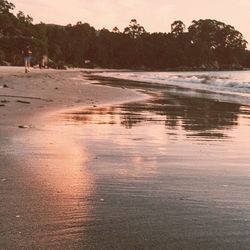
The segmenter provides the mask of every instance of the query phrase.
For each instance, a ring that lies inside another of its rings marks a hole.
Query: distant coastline
[[[50,68],[59,69],[88,67],[91,68],[100,68],[160,70],[193,71],[202,70],[240,70],[250,67],[250,52],[247,48],[247,42],[240,31],[236,30],[233,26],[217,20],[209,19],[205,19],[193,20],[189,28],[180,20],[174,21],[171,25],[171,32],[147,32],[143,26],[136,19],[132,19],[124,29],[120,30],[115,26],[111,31],[105,28],[98,30],[89,24],[79,21],[75,24],[69,24],[65,26],[41,23],[37,24],[33,24],[33,18],[21,12],[14,14],[15,5],[8,1],[1,2],[1,20],[4,20],[0,27],[0,65],[19,66],[23,65],[23,58],[22,51],[28,44],[31,48],[32,52],[32,64],[44,68]]]

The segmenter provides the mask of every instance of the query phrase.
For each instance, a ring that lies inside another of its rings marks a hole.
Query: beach
[[[250,249],[250,207],[249,194],[250,190],[249,147],[249,105],[236,101],[230,97],[218,99],[218,94],[209,99],[207,90],[189,92],[176,86],[157,86],[147,82],[111,78],[82,70],[57,71],[53,70],[34,70],[28,74],[23,74],[23,68],[8,68],[0,67],[0,74],[0,205],[0,249],[176,249]]]
[[[44,189],[47,185],[51,185],[50,181],[55,181],[54,177],[46,175],[47,171],[41,162],[45,158],[49,161],[59,160],[70,165],[71,149],[70,142],[67,141],[63,148],[52,148],[60,140],[63,145],[63,138],[49,138],[56,134],[50,135],[51,131],[47,131],[46,127],[49,121],[54,114],[59,111],[71,109],[75,107],[80,108],[96,108],[100,105],[108,105],[125,101],[144,98],[143,95],[135,93],[129,90],[92,85],[81,75],[79,71],[72,72],[68,72],[49,70],[45,71],[35,70],[29,74],[23,74],[23,68],[9,68],[5,67],[0,69],[1,73],[0,81],[1,89],[0,88],[1,112],[0,132],[1,148],[0,152],[1,158],[1,172],[0,176],[1,192],[1,236],[0,249],[14,249],[18,248],[39,249],[50,247],[51,242],[44,245],[39,243],[40,237],[36,232],[46,230],[43,226],[36,228],[37,224],[41,219],[41,214],[46,217],[45,221],[49,220],[49,215],[53,216],[55,211],[51,214],[47,211],[52,204],[47,205],[48,200],[44,196]],[[31,142],[29,137],[35,133],[39,134],[41,142],[45,144],[38,148]],[[37,174],[33,171],[36,167],[40,168],[40,174],[43,180],[38,180],[34,179]],[[69,151],[65,153],[65,158],[69,157],[68,160],[63,159],[58,150]],[[61,171],[58,176],[58,182],[68,173]],[[51,196],[59,195],[58,192],[64,192],[64,190],[52,190]],[[47,158],[51,151],[54,151],[55,155],[53,159]],[[28,143],[30,147],[26,152],[22,146]],[[53,179],[46,181],[46,176]],[[32,231],[36,236],[32,238]],[[69,183],[65,183],[66,189]],[[30,211],[36,211],[33,215]],[[45,209],[43,203],[47,204]],[[49,229],[46,234],[50,234]],[[39,162],[32,163],[34,160]],[[48,167],[48,163],[44,166]]]

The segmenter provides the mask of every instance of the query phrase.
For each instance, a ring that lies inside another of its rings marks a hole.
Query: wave
[[[97,74],[100,76],[109,77],[127,80],[130,80],[155,84],[159,84],[168,86],[172,86],[198,91],[207,91],[215,94],[230,95],[232,100],[232,94],[236,102],[249,105],[250,103],[250,71],[236,71],[234,72],[171,72],[105,72]]]

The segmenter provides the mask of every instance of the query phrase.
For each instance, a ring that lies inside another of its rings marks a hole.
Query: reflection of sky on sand
[[[124,175],[125,176],[144,176],[152,174],[160,174],[166,167],[169,162],[179,168],[193,168],[192,161],[197,163],[201,169],[208,169],[213,170],[223,169],[230,165],[228,161],[223,165],[224,153],[234,149],[235,157],[238,151],[244,151],[248,145],[244,138],[249,133],[245,118],[241,111],[245,108],[245,114],[249,111],[249,107],[241,107],[237,104],[223,103],[207,99],[192,98],[169,94],[163,92],[155,98],[139,103],[133,103],[121,106],[114,107],[96,108],[68,113],[63,119],[66,120],[68,125],[83,127],[84,144],[87,149],[97,155],[98,160],[103,159],[103,163],[112,166],[116,166],[110,172]],[[99,167],[98,173],[105,171]],[[219,164],[215,164],[216,161],[223,161]],[[184,160],[187,164],[182,164]],[[97,168],[98,162],[94,167]]]
[[[92,176],[85,167],[86,162],[89,157],[88,153],[84,150],[83,145],[80,145],[73,129],[67,127],[58,125],[59,126],[47,126],[42,129],[33,129],[25,132],[20,136],[15,138],[13,142],[15,155],[22,160],[22,169],[29,178],[28,182],[23,183],[24,188],[22,204],[18,209],[24,219],[23,228],[19,231],[25,231],[28,225],[36,225],[33,230],[31,239],[26,241],[32,242],[32,238],[39,245],[44,247],[49,246],[56,247],[69,244],[78,240],[83,237],[80,229],[82,224],[91,218],[89,212],[90,204],[88,197],[94,192],[93,180]]]
[[[119,166],[111,170],[109,166],[105,171],[110,170],[114,173],[123,175],[124,176],[144,176],[153,174],[157,168],[157,156],[164,155],[169,143],[168,139],[169,135],[165,133],[165,128],[160,124],[152,124],[146,127],[144,123],[139,126],[135,126],[127,130],[127,121],[124,121],[122,114],[122,110],[119,108],[104,108],[80,114],[75,114],[68,116],[69,124],[76,126],[83,125],[84,146],[89,149],[90,152],[94,152],[99,159],[103,159],[102,164],[110,164],[113,166]]]
[[[135,103],[111,108],[101,109],[96,108],[64,115],[63,120],[71,126],[82,127],[83,146],[96,156],[87,163],[96,178],[96,184],[98,192],[109,199],[116,195],[120,195],[128,197],[137,197],[139,192],[149,200],[153,197],[160,197],[156,202],[164,209],[165,203],[159,204],[167,197],[171,199],[176,199],[198,204],[209,209],[219,209],[223,208],[238,209],[238,205],[242,211],[241,216],[250,219],[248,211],[249,206],[243,207],[249,185],[244,186],[250,176],[249,161],[249,145],[247,137],[249,126],[249,118],[242,114],[242,107],[233,104],[212,102],[203,100],[192,103],[189,99],[175,100],[175,104],[171,106],[171,99],[167,98],[167,105],[159,105],[160,99],[144,103]],[[157,210],[161,215],[162,211],[159,206]],[[202,209],[196,213],[204,213]],[[179,101],[180,106],[175,105]],[[245,107],[247,113],[249,108]]]
[[[234,237],[228,237],[228,230],[244,235],[241,222],[250,219],[248,196],[250,191],[249,180],[250,176],[248,147],[249,108],[231,104],[195,99],[163,97],[149,101],[110,107],[88,109],[59,114],[40,130],[35,129],[24,131],[25,136],[15,140],[19,154],[28,166],[26,170],[32,178],[29,184],[38,194],[34,199],[39,199],[43,207],[34,212],[39,218],[46,210],[46,217],[38,220],[38,227],[45,227],[48,231],[41,237],[42,242],[52,238],[70,246],[75,242],[77,247],[99,249],[132,249],[139,245],[143,250],[155,241],[159,245],[159,249],[164,249],[166,239],[180,245],[179,250],[189,242],[196,242],[198,234],[209,240],[204,243],[201,239],[200,244],[209,244],[215,239],[220,241],[223,237],[232,244]],[[224,225],[219,235],[214,229]],[[32,154],[32,159],[26,156]],[[206,249],[214,249],[214,246]]]
[[[38,157],[42,160],[41,164],[45,164],[46,168],[38,169],[34,169],[40,178],[45,178],[45,181],[49,183],[53,189],[61,192],[66,195],[78,195],[82,193],[88,193],[90,188],[91,182],[91,177],[85,169],[84,167],[85,163],[88,159],[88,156],[86,152],[83,147],[79,147],[76,141],[72,141],[72,131],[67,131],[67,128],[57,126],[55,131],[55,128],[47,128],[46,135],[40,132],[32,134],[32,141],[39,149],[39,153]],[[41,148],[45,155],[40,155]],[[40,169],[41,173],[38,172]]]

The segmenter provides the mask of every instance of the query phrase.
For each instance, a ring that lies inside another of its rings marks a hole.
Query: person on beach
[[[30,46],[26,46],[26,47],[22,52],[22,53],[24,56],[25,69],[25,73],[31,72],[30,71],[30,65],[32,52],[30,48]]]

